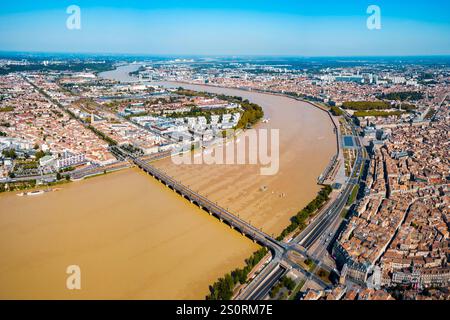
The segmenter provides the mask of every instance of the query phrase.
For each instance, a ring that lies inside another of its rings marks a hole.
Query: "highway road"
[[[362,146],[359,138],[353,125],[352,128],[354,134],[357,147],[357,158],[350,177],[342,192],[334,202],[313,222],[291,242],[294,245],[299,244],[308,250],[328,229],[340,216],[340,214],[345,206],[350,195],[355,186],[359,183],[359,177],[355,179],[355,172],[358,176],[362,165],[363,165]]]
[[[344,189],[337,199],[333,202],[327,210],[323,212],[323,214],[310,225],[311,227],[303,232],[293,241],[303,246],[304,248],[309,249],[317,240],[328,228],[334,221],[340,217],[340,214],[344,208],[351,193],[354,188],[359,182],[355,179],[350,179],[349,183],[347,183]],[[356,169],[360,170],[362,163],[362,159],[359,155],[355,163],[356,164],[355,171]]]
[[[18,177],[12,178],[8,177],[1,179],[0,178],[0,183],[7,183],[20,182],[34,180],[43,180],[47,179],[52,180],[56,180],[56,174],[52,173],[50,174],[38,175],[28,176]]]

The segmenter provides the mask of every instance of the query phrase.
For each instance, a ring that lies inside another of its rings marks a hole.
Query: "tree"
[[[335,116],[341,116],[343,115],[343,111],[338,107],[336,106],[332,106],[330,110],[331,113]]]
[[[229,274],[226,274],[224,278],[219,278],[214,284],[209,287],[210,293],[206,298],[208,300],[228,300],[232,297],[235,286],[239,283],[243,284],[247,279],[249,273],[254,266],[256,266],[267,253],[267,248],[261,248],[245,261],[247,265],[242,269],[236,269]]]
[[[6,158],[10,158],[15,159],[17,157],[16,153],[14,149],[7,149],[3,150],[3,154]]]
[[[36,160],[38,160],[45,156],[45,152],[41,150],[40,150],[36,152],[35,155]]]
[[[281,281],[284,287],[285,287],[290,291],[292,291],[295,287],[296,284],[295,283],[291,278],[284,276]]]

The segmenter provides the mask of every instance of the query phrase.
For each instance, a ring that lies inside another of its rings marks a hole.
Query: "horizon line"
[[[207,54],[201,53],[197,54],[191,53],[182,53],[178,54],[174,53],[135,53],[113,52],[98,52],[80,51],[76,52],[66,51],[50,51],[28,50],[4,50],[0,49],[0,55],[9,54],[37,54],[72,55],[87,55],[110,56],[125,56],[148,57],[269,57],[292,58],[404,58],[448,57],[450,58],[450,53],[438,54],[415,54],[393,55],[385,54],[387,55],[357,55],[359,54],[351,55],[311,55],[291,54],[287,55],[279,54],[233,54]]]

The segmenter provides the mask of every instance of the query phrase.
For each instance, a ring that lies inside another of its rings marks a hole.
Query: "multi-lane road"
[[[312,223],[292,242],[299,244],[308,250],[339,217],[346,204],[349,197],[356,185],[359,184],[359,173],[364,163],[364,159],[362,154],[361,145],[358,137],[355,138],[358,150],[357,151],[357,158],[351,175],[343,190],[336,200]]]
[[[359,182],[361,169],[364,164],[363,148],[356,129],[349,118],[346,116],[347,121],[351,126],[357,149],[357,157],[350,176],[342,191],[334,201],[309,225],[295,238],[291,240],[282,257],[282,261],[291,268],[295,269],[304,275],[306,279],[311,279],[323,287],[330,286],[312,272],[307,271],[290,259],[288,253],[294,251],[306,258],[308,258],[324,268],[330,270],[322,260],[321,256],[314,257],[307,252],[323,235],[329,232],[334,236],[338,229],[340,214],[346,205],[352,191]],[[281,267],[278,260],[269,264],[258,276],[253,279],[244,292],[239,295],[238,298],[245,299],[262,299],[266,297],[272,286],[285,274],[286,270]],[[321,243],[320,246],[324,246],[322,253],[329,244]]]

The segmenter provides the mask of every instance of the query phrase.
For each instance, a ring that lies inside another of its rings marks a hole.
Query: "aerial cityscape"
[[[308,3],[258,4],[254,1],[213,4],[202,1],[152,3],[43,1],[29,6],[9,3],[0,11],[0,26],[9,25],[10,32],[0,32],[0,278],[0,299],[93,299],[302,301],[307,300],[450,300],[450,5],[441,1],[411,1],[409,10],[401,10],[400,1],[376,1],[372,4],[328,4],[327,10]],[[310,24],[315,31],[298,30],[298,39],[291,38],[295,28]],[[401,21],[422,27],[411,35]],[[237,23],[228,28],[225,23],[235,13]],[[123,13],[121,22],[107,21],[106,14],[113,18]],[[184,26],[176,19],[185,17]]]

